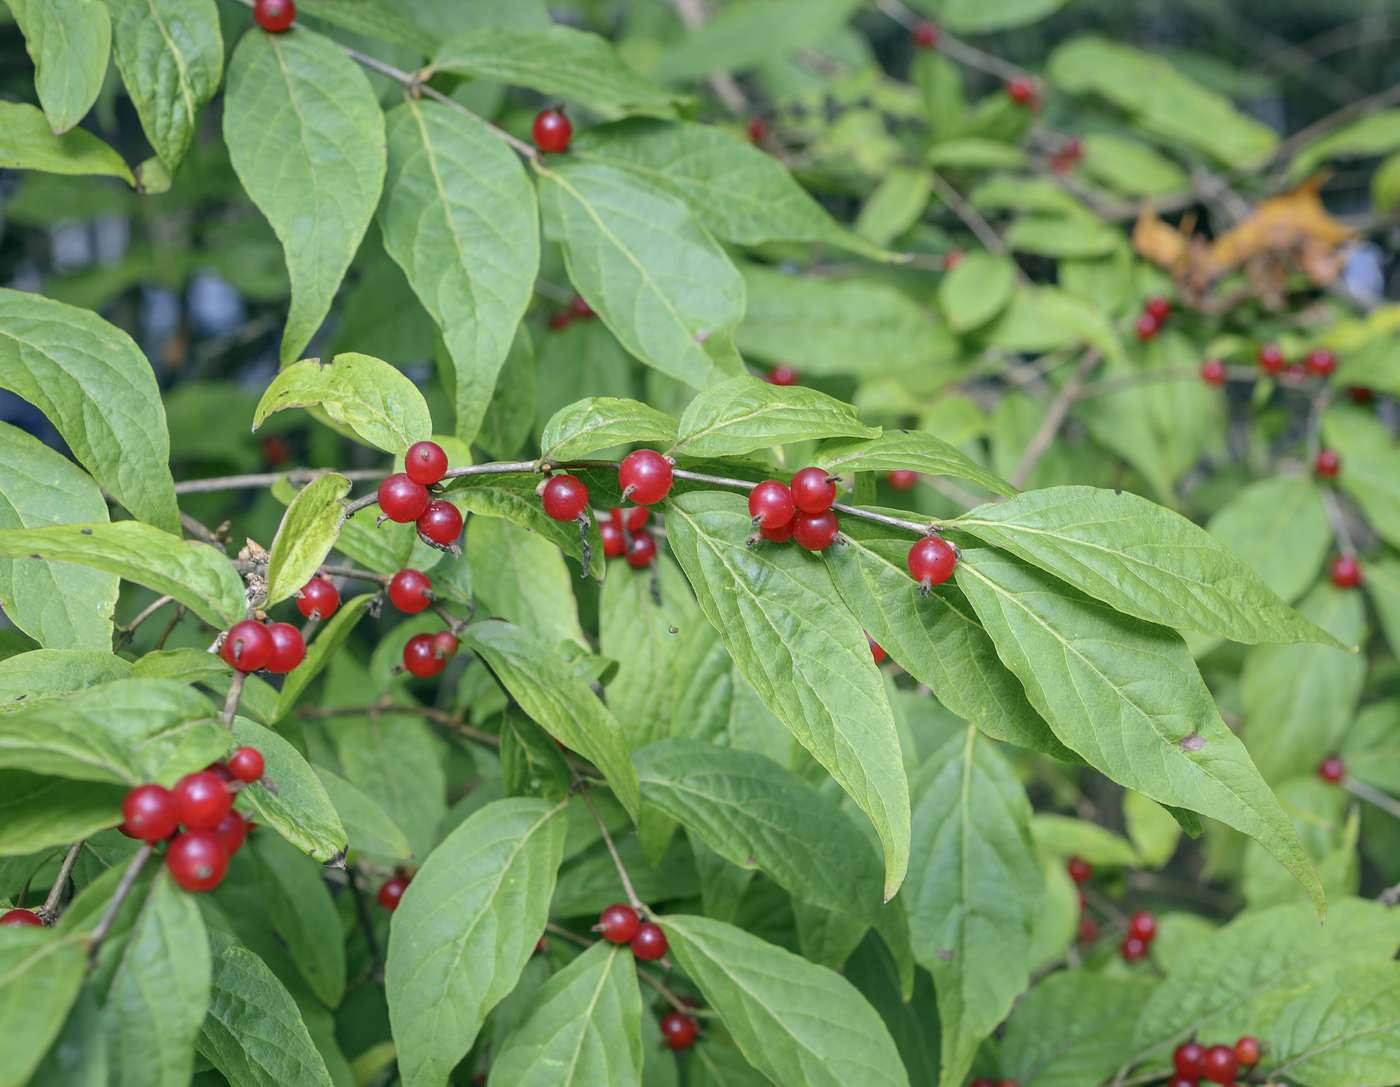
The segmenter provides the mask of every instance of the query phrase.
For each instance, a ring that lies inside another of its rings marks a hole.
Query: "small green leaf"
[[[260,899],[266,909],[272,925],[304,980],[321,1001],[332,1008],[339,1004],[345,990],[346,968],[342,933],[335,905],[320,872],[320,866],[282,838],[259,829],[249,839]]]
[[[917,0],[915,7],[938,16],[953,31],[966,34],[982,33],[1026,25],[1037,21],[1053,13],[1064,4],[1065,0],[998,0],[990,4],[982,0],[945,0],[934,7],[929,0]]]
[[[952,476],[976,482],[995,494],[1011,497],[1019,493],[1016,488],[985,469],[946,442],[925,431],[911,430],[888,430],[874,439],[839,438],[823,443],[813,460],[833,473],[910,470],[927,474]]]
[[[1016,277],[1016,266],[1009,257],[978,251],[967,254],[960,263],[945,276],[939,286],[939,305],[949,326],[955,332],[965,332],[983,324],[1000,312],[1011,299]]]
[[[1188,187],[1189,181],[1185,172],[1172,160],[1162,155],[1146,144],[1107,133],[1091,133],[1082,138],[1083,154],[1078,166],[1103,184],[1128,196],[1156,196],[1179,192]]]
[[[681,419],[674,453],[692,456],[738,456],[757,449],[798,441],[836,436],[863,438],[879,438],[881,431],[858,422],[856,409],[816,390],[799,386],[779,387],[747,374],[708,389],[692,400]]]
[[[885,176],[867,198],[860,211],[855,224],[856,234],[878,246],[885,246],[919,220],[927,206],[931,188],[931,175],[926,169],[904,166],[894,166]]]
[[[1140,856],[1143,867],[1160,869],[1166,865],[1175,852],[1181,837],[1182,828],[1173,814],[1154,801],[1134,791],[1126,791],[1122,804],[1124,819],[1129,838]]]
[[[15,770],[0,771],[0,856],[11,856],[37,852],[46,848],[66,845],[122,822],[121,805],[128,791],[128,786],[43,776]]]
[[[114,149],[85,129],[73,129],[60,136],[55,135],[42,111],[25,103],[0,102],[0,168],[33,170],[56,174],[116,176],[135,186],[135,180],[128,165]]]
[[[377,857],[404,862],[412,856],[412,847],[407,838],[380,805],[345,779],[320,766],[314,766],[314,771],[331,801],[349,839],[349,848]]]
[[[237,716],[232,729],[236,743],[256,748],[265,758],[265,772],[261,780],[246,787],[239,794],[254,810],[257,822],[270,826],[298,849],[323,863],[343,858],[347,845],[347,835],[331,799],[312,768],[295,748],[277,732]]]
[[[1270,1061],[1279,1065],[1273,1075],[1284,1075],[1306,1087],[1345,1087],[1365,1083],[1387,1083],[1400,1078],[1400,965],[1385,963],[1339,971],[1298,995],[1284,1010],[1274,1028],[1269,1053]]]
[[[402,9],[382,0],[301,0],[298,10],[356,33],[398,44],[425,56],[431,55],[437,44],[435,37],[422,28]]]
[[[836,35],[858,4],[857,0],[762,0],[725,8],[719,15],[687,34],[659,58],[655,70],[671,81],[698,80],[714,72],[746,70],[804,47],[814,47]]]
[[[1108,1082],[1133,1053],[1132,1028],[1157,983],[1147,977],[1113,977],[1088,970],[1066,970],[1050,975],[1034,987],[1018,1004],[1011,1017],[1000,1050],[1002,1072],[1026,1087],[1081,1087],[1085,1084]]]
[[[1046,216],[1026,216],[1016,220],[1004,233],[1005,244],[1014,251],[1062,259],[1085,259],[1106,256],[1122,245],[1123,236],[1119,230],[1109,224],[1085,221],[1081,218],[1054,218]]]
[[[1031,829],[1037,844],[1042,850],[1062,860],[1077,857],[1097,866],[1137,867],[1142,861],[1134,845],[1118,834],[1093,822],[1054,813],[1038,813],[1031,820]]]
[[[546,423],[540,440],[541,460],[558,463],[580,458],[598,450],[629,443],[674,441],[678,425],[673,418],[639,401],[606,397],[591,397],[562,407]]]
[[[1291,602],[1313,583],[1333,540],[1319,485],[1309,476],[1266,478],[1243,488],[1208,521],[1206,530],[1249,566],[1281,599]]]
[[[111,23],[107,7],[96,0],[5,0],[25,37],[26,48],[34,65],[36,91],[53,131],[61,135],[74,128],[88,112],[100,92],[106,72],[111,39]]]
[[[588,645],[580,625],[570,572],[560,552],[551,541],[499,517],[479,516],[469,519],[465,540],[465,558],[473,570],[477,600],[491,615],[508,620],[552,647],[567,639],[581,647]]]
[[[299,492],[286,511],[273,541],[267,566],[267,607],[294,595],[310,580],[335,544],[345,517],[344,499],[350,488],[349,479],[336,473],[330,473],[318,477]]]
[[[324,624],[308,648],[305,660],[288,674],[279,693],[272,723],[279,721],[292,711],[301,695],[325,667],[379,594],[367,593],[342,604],[333,617]]]
[[[371,356],[351,353],[336,355],[329,364],[317,359],[304,359],[286,368],[275,378],[264,393],[254,415],[253,429],[260,427],[269,414],[289,408],[319,405],[333,421],[349,426],[367,443],[392,454],[403,455],[412,444],[432,437],[432,420],[425,400],[414,384],[397,369]]]
[[[22,1087],[60,1031],[71,1006],[77,998],[86,972],[86,956],[79,938],[32,926],[0,926],[0,1035],[6,1039],[6,1058],[0,1065],[0,1087]]]

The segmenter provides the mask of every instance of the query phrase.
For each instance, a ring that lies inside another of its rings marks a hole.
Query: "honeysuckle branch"
[[[1027,76],[1034,78],[1028,71],[1015,64],[976,48],[948,34],[946,30],[940,29],[940,35],[935,47],[950,58],[965,65],[1005,79]],[[877,0],[876,7],[884,14],[911,31],[923,18],[898,0]]]
[[[937,171],[929,171],[933,191],[945,205],[953,211],[982,243],[989,253],[1006,254],[1007,245],[980,213],[948,182]],[[1023,282],[1030,282],[1018,264],[1016,268],[1018,278]]]
[[[1051,405],[1040,427],[1030,442],[1008,481],[1015,487],[1020,488],[1053,440],[1079,393],[1084,380],[1101,359],[1099,351],[1090,351],[1085,355]]]
[[[159,598],[142,611],[125,627],[121,629],[113,653],[118,652],[128,640],[132,637],[139,626],[147,619],[162,607],[174,600],[172,596],[166,595]]]
[[[392,575],[387,575],[357,568],[328,565],[323,565],[318,568],[318,574],[329,577],[340,577],[370,582],[385,586],[392,580]]]
[[[52,925],[57,916],[57,907],[70,876],[78,855],[85,842],[80,839],[71,846],[63,861],[59,872],[42,907],[37,912],[37,916],[47,925]]]
[[[142,870],[154,852],[154,843],[145,842],[137,851],[120,881],[113,896],[88,940],[89,970],[95,966],[98,953],[118,913],[132,889]]]
[[[247,673],[235,669],[232,676],[224,707],[221,716],[221,721],[227,728],[232,729],[246,679]]]
[[[649,917],[649,913],[637,894],[608,830],[589,793],[587,787],[580,782],[579,792],[582,796],[599,829],[614,863],[630,905],[641,915]]]
[[[187,612],[186,604],[180,603],[152,647],[154,652],[162,649],[168,637]]]
[[[1341,782],[1342,787],[1358,798],[1368,802],[1393,816],[1400,818],[1400,801],[1381,791],[1347,774]]]
[[[271,486],[284,479],[294,484],[306,484],[326,474],[339,474],[353,481],[365,481],[384,477],[391,473],[389,469],[368,469],[342,470],[331,468],[294,468],[285,471],[239,475],[182,481],[174,484],[175,494],[205,493]]]

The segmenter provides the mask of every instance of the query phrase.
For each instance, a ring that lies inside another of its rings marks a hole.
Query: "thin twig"
[[[662,983],[639,966],[637,970],[637,976],[657,990],[671,1005],[677,1011],[687,1016],[696,1017],[701,1010],[687,1004]]]
[[[1329,485],[1321,488],[1323,503],[1339,550],[1345,557],[1355,557],[1356,549],[1335,491]]]
[[[1029,74],[1026,70],[997,56],[975,48],[948,34],[946,30],[942,30],[936,47],[951,59],[1006,80]],[[898,0],[877,0],[876,6],[881,12],[907,28],[912,29],[922,18]]]
[[[1359,798],[1368,802],[1394,816],[1400,819],[1400,801],[1377,789],[1348,775],[1343,778],[1341,783],[1343,788]]]
[[[586,787],[581,787],[579,791],[583,797],[598,826],[616,867],[620,879],[631,906],[645,917],[649,913],[636,892],[615,846],[611,836]]]
[[[500,746],[500,737],[465,724],[448,714],[432,707],[420,706],[376,705],[364,707],[339,707],[335,708],[305,707],[298,709],[297,716],[304,720],[315,720],[347,716],[358,716],[379,713],[417,715],[447,727],[467,738],[493,746]]]
[[[1018,489],[1023,485],[1038,461],[1049,446],[1058,432],[1086,377],[1099,362],[1101,357],[1098,351],[1089,351],[1084,357],[1052,403],[1039,429],[1033,437],[1008,481]]]
[[[348,864],[345,869],[349,886],[354,900],[358,919],[365,935],[366,942],[371,958],[376,965],[383,963],[370,916],[353,866]]]
[[[1299,131],[1278,144],[1268,162],[1277,163],[1290,158],[1298,150],[1328,133],[1358,118],[1400,102],[1400,83],[1375,94],[1355,101]]]
[[[929,172],[933,190],[942,202],[950,208],[979,239],[988,252],[996,254],[1003,254],[1007,252],[1006,244],[985,219],[961,194],[937,172]],[[1025,274],[1018,267],[1019,276],[1024,280]]]
[[[180,511],[180,520],[183,527],[203,542],[217,548],[222,551],[226,551],[223,540],[192,516],[184,511]]]
[[[318,568],[318,574],[329,577],[340,577],[376,583],[382,585],[386,585],[391,581],[393,576],[356,568],[324,565]]]
[[[546,922],[546,932],[555,935],[565,938],[585,948],[593,946],[597,941],[590,940],[570,930],[552,922]]]
[[[141,611],[120,633],[113,653],[118,652],[128,640],[132,637],[139,626],[148,618],[163,606],[173,601],[173,596],[166,595],[159,598],[146,608]]]
[[[174,485],[176,494],[205,493],[271,486],[284,479],[293,484],[308,483],[321,476],[329,474],[339,474],[353,481],[362,481],[385,477],[390,473],[388,469],[372,469],[342,470],[329,468],[317,469],[297,468],[280,472],[249,474],[182,481]]]
[[[55,920],[59,901],[83,844],[83,840],[78,840],[70,848],[62,864],[56,880],[52,886],[44,904],[36,913],[46,925],[51,925]]]
[[[162,649],[165,642],[170,634],[186,613],[186,606],[182,603],[178,607],[157,639],[153,646],[153,651],[158,651]]]
[[[110,902],[88,940],[89,970],[95,965],[99,950],[126,899],[145,865],[154,852],[154,843],[145,842],[137,851],[122,877]]]
[[[230,684],[221,718],[226,727],[232,729],[246,679],[246,673],[235,668]]]

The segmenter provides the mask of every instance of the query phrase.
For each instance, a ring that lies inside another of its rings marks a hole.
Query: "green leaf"
[[[271,606],[294,595],[311,579],[336,542],[345,516],[345,498],[350,489],[350,480],[334,472],[318,477],[301,490],[285,512],[272,544],[267,566],[267,607]]]
[[[1113,252],[1122,242],[1123,236],[1118,229],[1108,224],[1091,222],[1078,218],[1056,218],[1041,216],[1028,216],[1017,219],[1004,233],[1004,242],[1013,251],[1064,259],[1084,259],[1104,256]]]
[[[1180,840],[1182,829],[1173,814],[1140,793],[1129,791],[1124,794],[1122,808],[1127,832],[1145,867],[1160,869],[1165,866],[1174,854]]]
[[[1392,647],[1400,645],[1400,562],[1389,555],[1376,561],[1368,562],[1365,569],[1364,587],[1378,615],[1380,626]]]
[[[196,1044],[199,1052],[235,1087],[331,1087],[332,1079],[291,995],[259,957],[216,929],[210,931],[212,970],[209,1009]]]
[[[55,135],[42,111],[28,104],[0,101],[0,168],[35,170],[55,174],[116,176],[135,186],[135,180],[128,165],[114,149],[86,130],[73,129],[60,136]]]
[[[23,558],[0,561],[0,602],[12,623],[55,652],[87,650],[111,660],[112,630],[111,616],[118,589],[118,578],[82,567]],[[107,505],[97,484],[69,460],[18,428],[0,423],[0,529],[31,528],[63,523],[107,520]],[[46,680],[31,690],[38,693],[52,681]],[[0,692],[0,707],[10,699]],[[39,657],[30,663],[60,658]],[[8,684],[0,678],[0,690]]]
[[[1026,1087],[1076,1087],[1107,1082],[1133,1053],[1132,1027],[1157,985],[1153,979],[1142,977],[1113,977],[1085,970],[1070,970],[1052,974],[1034,987],[1018,1004],[1011,1017],[1000,1050],[1001,1072]]]
[[[1349,405],[1335,405],[1323,416],[1321,437],[1327,447],[1339,453],[1343,465],[1336,482],[1360,507],[1377,533],[1393,547],[1400,547],[1400,447],[1393,436],[1376,420],[1374,413]]]
[[[397,369],[371,356],[348,352],[334,357],[330,363],[321,363],[319,359],[304,359],[284,369],[269,385],[255,411],[253,426],[255,431],[271,413],[293,407],[320,406],[333,421],[349,426],[368,444],[397,455],[403,455],[412,444],[433,437],[432,420],[425,400],[414,384]]]
[[[547,238],[561,243],[571,281],[625,348],[641,361],[699,390],[741,372],[741,364],[728,340],[744,313],[744,281],[727,255],[681,201],[638,184],[625,172],[600,164],[551,160],[550,165],[535,164]]]
[[[350,848],[380,858],[403,862],[412,856],[412,847],[403,832],[379,804],[349,782],[323,767],[315,766],[314,770],[348,836]]]
[[[332,1008],[338,1005],[345,991],[346,967],[342,932],[335,906],[317,864],[283,839],[260,829],[249,837],[260,900],[266,908],[270,922],[304,980],[321,1001]]]
[[[1207,530],[1251,568],[1280,598],[1291,602],[1313,583],[1333,540],[1319,486],[1310,476],[1278,477],[1261,480],[1242,489],[1208,521]]]
[[[1205,531],[1178,514],[1131,493],[1076,486],[1048,488],[1023,494],[1004,503],[982,506],[954,522],[955,526],[1041,567],[1114,608],[1148,621],[1248,643],[1314,641],[1338,647],[1343,643],[1292,610],[1257,575]]]
[[[536,990],[491,1066],[489,1083],[501,1087],[581,1087],[606,1084],[610,1087],[640,1087],[643,1056],[641,1033],[642,1005],[631,952],[600,940]]]
[[[86,781],[80,782],[10,770],[0,771],[0,856],[10,856],[36,852],[46,848],[66,845],[122,822],[121,805],[128,791],[128,786]]]
[[[910,929],[915,958],[934,975],[941,1026],[942,1085],[961,1085],[979,1045],[1006,1016],[1017,996],[1027,987],[1031,935],[1044,885],[1030,830],[1030,804],[1014,771],[989,741],[968,726],[930,758],[913,784],[913,854],[908,881]]]
[[[960,263],[945,276],[939,286],[939,305],[950,328],[959,333],[978,327],[997,315],[1011,299],[1015,284],[1016,266],[1009,257],[977,251],[966,255]]]
[[[927,205],[931,189],[931,176],[926,169],[896,165],[885,176],[867,198],[860,211],[855,224],[856,234],[879,246],[887,245],[919,220]]]
[[[106,0],[113,20],[114,55],[129,95],[138,112],[146,137],[169,172],[173,174],[194,141],[202,107],[213,97],[221,80],[224,52],[218,11],[213,0]]]
[[[360,34],[401,45],[425,56],[431,55],[438,41],[401,9],[383,0],[303,0],[298,6],[299,11]]]
[[[180,530],[173,484],[168,465],[169,444],[165,415],[150,362],[128,336],[91,312],[18,291],[0,289],[0,385],[34,404],[52,421],[76,459],[132,514],[155,527],[177,534]]]
[[[574,522],[559,523],[544,513],[541,501],[535,492],[540,482],[539,475],[488,474],[460,477],[462,485],[447,492],[445,496],[464,510],[485,518],[504,518],[550,542],[582,563],[582,549],[578,525]],[[605,569],[601,538],[596,524],[591,524],[587,532],[591,553],[588,574],[601,580]],[[483,577],[475,578],[476,590],[480,594]]]
[[[524,629],[551,647],[566,639],[584,647],[588,644],[580,626],[568,568],[554,543],[498,517],[480,516],[471,518],[466,529],[465,556],[473,571],[477,599],[487,611]]]
[[[379,594],[367,593],[342,604],[333,617],[324,624],[308,648],[305,660],[286,676],[279,694],[272,723],[279,721],[292,711],[301,695],[320,672],[324,669]]]
[[[285,251],[293,298],[279,353],[284,366],[296,360],[322,322],[379,201],[385,170],[384,118],[367,78],[335,43],[310,31],[294,30],[279,34],[247,32],[237,45],[229,65],[223,127],[232,165],[249,196],[269,220]]]
[[[36,91],[53,131],[61,135],[74,128],[85,116],[100,92],[106,72],[111,38],[110,16],[105,5],[95,0],[5,0],[25,37],[26,48],[34,64]]]
[[[1274,1075],[1284,1074],[1306,1087],[1347,1087],[1360,1083],[1389,1083],[1400,1076],[1400,965],[1385,963],[1338,971],[1303,993],[1285,1008],[1273,1030],[1269,1056],[1279,1066]]]
[[[881,436],[871,439],[838,438],[824,443],[816,453],[814,461],[834,473],[910,470],[927,474],[961,478],[973,481],[995,494],[1011,497],[1019,493],[1016,488],[980,466],[951,445],[929,433],[917,430],[886,430]]]
[[[676,959],[702,992],[706,1005],[716,1010],[748,1061],[780,1087],[908,1087],[908,1078],[885,1024],[855,988],[841,976],[724,923],[696,916],[672,915],[659,918]]]
[[[839,597],[825,564],[795,548],[746,547],[751,522],[742,496],[717,492],[694,492],[667,502],[666,526],[669,544],[695,590],[699,603],[747,680],[765,703],[870,817],[885,850],[885,900],[899,890],[909,857],[908,787],[893,718],[880,674],[867,652],[864,631]]]
[[[1400,109],[1384,109],[1366,115],[1305,145],[1290,161],[1287,176],[1290,183],[1300,182],[1325,162],[1333,158],[1371,158],[1387,154],[1400,148]]]
[[[607,397],[591,397],[563,406],[546,422],[540,441],[541,459],[554,464],[580,458],[601,449],[638,442],[670,442],[675,440],[678,425],[673,418],[636,400]]]
[[[427,74],[442,71],[475,78],[527,87],[544,95],[571,98],[609,120],[630,113],[673,117],[679,96],[647,82],[628,68],[605,37],[556,24],[545,31],[519,30],[502,26],[484,27],[448,40],[434,57]]]
[[[1019,168],[1026,164],[1026,154],[1020,148],[999,140],[974,137],[943,140],[932,147],[925,156],[925,160],[929,165],[942,169],[974,169]]]
[[[939,17],[948,28],[959,33],[982,33],[1030,24],[1050,15],[1062,6],[1066,0],[995,0],[989,3],[982,0],[945,0],[936,4],[931,0],[916,0],[914,7]]]
[[[1060,859],[1078,857],[1096,866],[1113,867],[1137,867],[1142,861],[1134,845],[1120,835],[1094,822],[1053,813],[1037,813],[1031,820],[1031,830],[1037,844],[1043,851]]]
[[[1062,289],[1047,287],[1018,287],[1009,305],[985,331],[990,344],[1015,352],[1048,352],[1079,344],[1087,344],[1098,349],[1110,360],[1121,358],[1124,354],[1122,344],[1104,312],[1087,300]]]
[[[386,250],[404,270],[416,294],[442,330],[455,375],[456,436],[468,442],[476,438],[521,318],[532,296],[540,257],[536,196],[517,155],[488,124],[434,102],[411,99],[387,114],[388,163],[384,197],[378,213]]]
[[[1062,741],[1108,777],[1165,805],[1185,808],[1224,822],[1261,842],[1305,886],[1321,914],[1325,905],[1317,875],[1290,821],[1250,760],[1243,745],[1224,723],[1178,633],[1125,616],[1008,555],[990,550],[966,550],[957,569],[957,582],[968,596],[1007,666],[1021,679],[1030,700]]]
[[[489,620],[471,625],[462,634],[464,644],[480,656],[524,712],[568,748],[577,752],[600,769],[622,804],[635,820],[641,815],[638,778],[621,726],[579,675],[540,639],[505,621]]]
[[[544,928],[568,825],[566,809],[531,797],[495,801],[470,816],[434,850],[414,877],[393,916],[386,973],[386,986],[400,1073],[406,1087],[440,1087],[459,1060],[470,1050],[487,1012],[513,989]]]
[[[817,46],[840,29],[858,5],[856,0],[759,0],[727,8],[697,30],[689,33],[660,58],[654,69],[667,80],[681,82],[699,79],[717,71],[737,71],[751,68],[805,46]]]
[[[330,797],[312,768],[292,745],[277,732],[237,716],[232,727],[238,745],[250,746],[261,752],[265,761],[264,778],[242,790],[238,796],[253,807],[258,823],[270,826],[295,847],[320,862],[342,861],[347,847],[347,835]]]
[[[246,607],[243,584],[228,557],[213,547],[197,541],[187,541],[135,520],[112,523],[100,522],[0,531],[0,556],[17,559],[34,558],[77,564],[117,575],[174,598],[214,626],[225,629],[245,617]]]
[[[1091,133],[1082,138],[1083,154],[1078,166],[1104,185],[1128,196],[1156,196],[1179,192],[1189,185],[1186,173],[1174,162],[1143,143],[1106,133]]]
[[[44,1055],[50,1043],[59,1034],[69,1010],[77,998],[86,970],[86,956],[79,938],[39,927],[0,926],[0,1035],[6,1039],[6,1060],[0,1064],[0,1087],[22,1087]]]
[[[861,438],[879,438],[881,431],[858,422],[856,409],[814,389],[799,386],[781,387],[746,374],[705,390],[692,400],[681,419],[674,453],[692,456],[737,456],[762,448],[811,439],[837,436]]]

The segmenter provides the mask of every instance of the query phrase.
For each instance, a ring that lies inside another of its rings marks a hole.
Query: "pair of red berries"
[[[463,521],[460,511],[449,501],[431,499],[428,488],[440,482],[448,471],[448,459],[444,450],[432,441],[421,441],[412,445],[405,455],[405,471],[390,476],[382,482],[378,490],[377,499],[384,516],[397,523],[416,521],[419,537],[426,543],[445,549],[451,547],[462,533]]]
[[[391,912],[396,910],[405,891],[410,881],[407,877],[394,876],[381,885],[377,895],[377,899],[380,905]]]
[[[1145,342],[1155,337],[1172,310],[1172,303],[1165,298],[1155,297],[1147,300],[1135,324],[1135,332],[1139,340]]]
[[[1330,566],[1330,579],[1336,587],[1346,589],[1356,588],[1361,582],[1362,578],[1359,563],[1355,557],[1347,555],[1335,557]]]
[[[835,481],[824,469],[813,466],[796,472],[790,486],[773,479],[755,485],[750,494],[748,503],[749,511],[761,537],[775,543],[795,539],[798,545],[809,551],[821,551],[832,545],[838,530],[837,518],[831,508],[837,496]]]
[[[1173,1053],[1173,1063],[1176,1073],[1169,1087],[1197,1087],[1201,1078],[1219,1084],[1231,1084],[1241,1067],[1251,1067],[1258,1063],[1261,1055],[1260,1043],[1253,1036],[1245,1036],[1238,1039],[1234,1046],[1214,1045],[1207,1048],[1194,1041],[1189,1041],[1178,1046]]]
[[[662,929],[654,923],[642,921],[637,911],[628,904],[615,904],[603,910],[594,929],[610,942],[617,944],[628,943],[637,958],[646,961],[654,961],[664,956],[670,947]]]
[[[301,633],[295,626],[287,623],[264,624],[255,620],[245,620],[234,624],[227,633],[220,649],[220,658],[240,672],[248,673],[265,669],[278,674],[289,673],[303,662],[306,655],[306,646]]]
[[[456,635],[449,631],[440,631],[436,633],[422,633],[411,637],[405,645],[403,653],[403,668],[417,678],[428,678],[438,675],[446,666],[446,662],[457,653],[460,643]]]
[[[318,574],[299,590],[296,598],[298,610],[308,619],[317,620],[327,619],[339,608],[340,596],[335,584]]]
[[[532,126],[532,135],[535,143],[539,150],[549,153],[562,153],[567,151],[572,135],[572,123],[559,107],[542,111],[536,117]]]
[[[600,523],[599,528],[603,543],[605,557],[610,558],[625,556],[630,565],[639,569],[649,566],[655,559],[657,552],[656,540],[650,533],[643,531],[648,521],[649,511],[641,506],[625,509],[609,509],[609,519]]]
[[[768,383],[776,386],[789,387],[798,385],[800,380],[800,373],[793,367],[786,365],[779,365],[772,368],[764,379]]]
[[[254,19],[263,30],[272,33],[280,33],[290,29],[296,17],[296,8],[293,0],[257,0],[254,9]]]
[[[1136,911],[1129,919],[1127,934],[1120,945],[1120,953],[1125,961],[1131,963],[1136,962],[1145,957],[1156,934],[1157,926],[1155,916],[1147,911]]]
[[[1329,377],[1335,370],[1337,365],[1336,356],[1329,350],[1318,348],[1308,353],[1301,364],[1294,363],[1289,369],[1290,376],[1300,380],[1309,375],[1321,378]],[[1286,361],[1282,351],[1278,345],[1270,343],[1261,346],[1256,356],[1259,367],[1269,374],[1278,374],[1285,369]]]
[[[557,332],[577,320],[586,320],[596,316],[595,312],[586,300],[579,294],[574,294],[565,310],[554,313],[549,319],[549,327]]]

